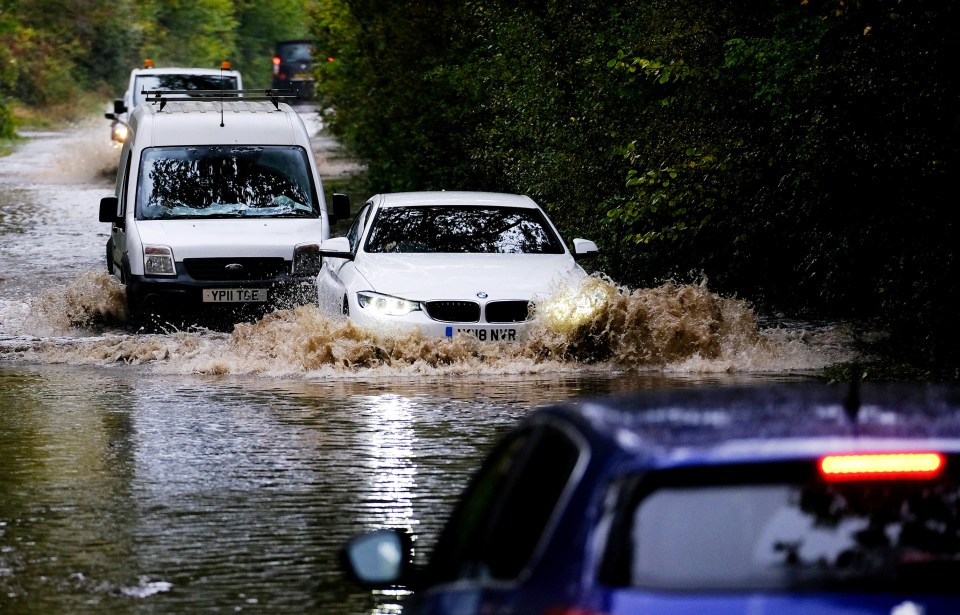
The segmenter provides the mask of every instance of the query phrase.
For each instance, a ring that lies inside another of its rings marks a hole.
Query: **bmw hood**
[[[320,243],[323,225],[321,219],[286,218],[282,219],[224,219],[137,221],[137,230],[143,244],[170,246],[176,260],[180,261],[187,258],[268,257],[292,258],[294,246],[303,243]]]
[[[357,269],[373,288],[363,289],[419,301],[446,299],[475,300],[481,293],[491,300],[528,299],[535,295],[548,295],[567,279],[581,277],[586,275],[570,255],[510,254],[362,254],[356,263]]]

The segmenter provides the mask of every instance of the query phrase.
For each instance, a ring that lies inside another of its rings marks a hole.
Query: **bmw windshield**
[[[539,210],[530,208],[468,206],[425,206],[421,207],[387,207],[380,209],[374,221],[365,246],[367,253],[388,253],[392,252],[413,253],[564,254],[563,244]]]
[[[294,146],[223,146],[160,147],[145,149],[142,156],[137,203],[137,218],[143,220],[201,218],[274,217],[319,217],[319,211],[310,176],[308,156],[302,148]]]

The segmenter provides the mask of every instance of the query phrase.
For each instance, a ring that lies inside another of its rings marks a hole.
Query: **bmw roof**
[[[382,207],[403,207],[448,205],[459,206],[480,206],[538,208],[537,204],[527,196],[512,194],[485,192],[455,191],[425,191],[421,192],[406,192],[379,194],[371,198],[373,202]]]

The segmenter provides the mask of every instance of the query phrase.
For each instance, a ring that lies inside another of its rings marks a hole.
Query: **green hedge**
[[[959,87],[952,52],[960,8],[927,0],[817,1],[622,0],[618,2],[546,0],[383,3],[370,0],[320,0],[312,24],[315,39],[329,41],[339,61],[321,68],[319,89],[333,114],[330,124],[350,150],[369,166],[370,192],[412,189],[491,189],[529,194],[548,207],[567,235],[595,237],[606,254],[598,266],[622,282],[635,286],[707,276],[713,289],[751,299],[764,311],[875,322],[892,332],[895,351],[918,361],[960,363],[953,313],[958,290],[955,249],[958,214],[951,188],[957,177]]]

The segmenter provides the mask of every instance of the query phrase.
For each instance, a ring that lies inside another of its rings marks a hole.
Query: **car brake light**
[[[819,466],[822,475],[828,480],[902,479],[915,479],[936,477],[941,471],[945,462],[943,456],[937,453],[861,454],[827,456],[821,459]]]
[[[280,62],[281,64],[281,58],[277,56],[272,57],[273,69],[273,73],[276,74],[279,72]]]

